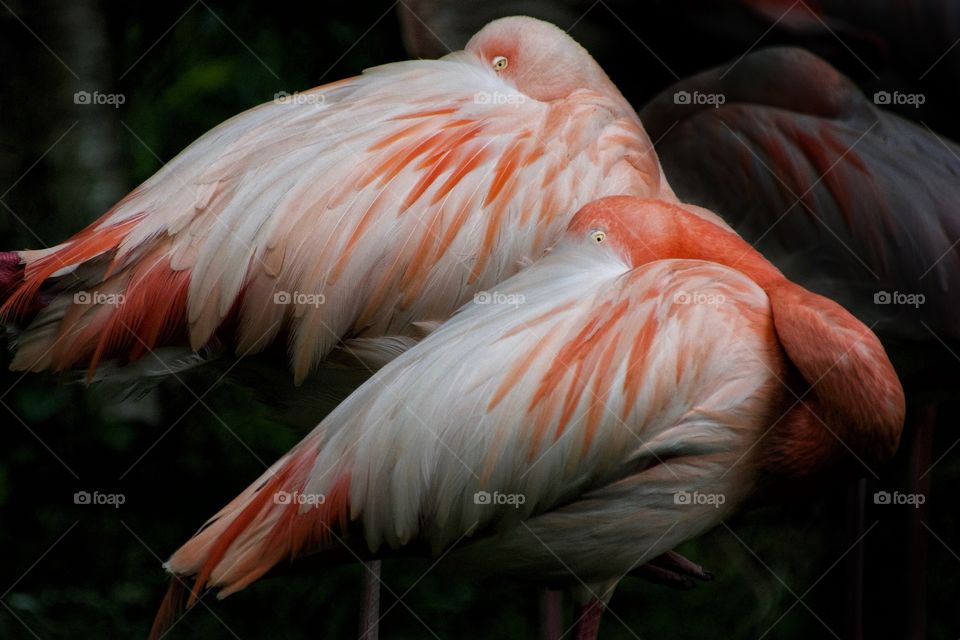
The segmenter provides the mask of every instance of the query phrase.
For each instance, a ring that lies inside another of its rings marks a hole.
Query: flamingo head
[[[752,247],[708,210],[689,205],[633,196],[609,196],[587,204],[575,215],[568,228],[569,233],[598,245],[606,245],[632,268],[657,260],[672,259],[686,259],[710,261],[737,269],[765,288],[784,279],[783,274]]]
[[[464,49],[504,79],[512,84],[522,93],[538,101],[549,102],[564,99],[577,90],[588,90],[603,94],[634,115],[634,111],[605,73],[586,50],[565,32],[552,24],[529,17],[515,16],[498,19],[488,24],[470,39]]]

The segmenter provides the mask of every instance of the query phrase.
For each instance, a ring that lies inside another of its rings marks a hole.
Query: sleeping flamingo
[[[467,300],[509,276],[555,241],[579,206],[605,194],[674,198],[636,114],[586,51],[557,27],[527,17],[498,19],[480,31],[463,50],[439,60],[406,61],[370,69],[362,75],[277,100],[241,114],[209,131],[85,230],[50,249],[7,253],[0,260],[0,290],[9,292],[0,315],[20,325],[12,368],[33,371],[86,369],[90,380],[104,363],[124,365],[151,353],[165,361],[198,364],[217,356],[254,354],[286,342],[295,383],[301,383],[334,351],[373,369],[412,344]]]
[[[267,472],[205,524],[166,564],[175,577],[152,633],[155,637],[171,624],[185,595],[190,606],[210,587],[223,597],[243,589],[278,565],[293,562],[325,563],[404,554],[448,555],[443,561],[463,572],[519,578],[568,589],[580,607],[576,638],[596,638],[601,613],[617,582],[641,564],[708,529],[746,505],[809,487],[832,475],[884,462],[897,448],[904,412],[903,391],[880,342],[866,327],[838,305],[792,283],[739,236],[704,219],[696,207],[637,197],[609,197],[583,207],[548,255],[496,287],[499,304],[467,304],[444,325],[375,374]]]

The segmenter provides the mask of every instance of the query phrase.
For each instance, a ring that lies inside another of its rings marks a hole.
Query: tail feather
[[[189,283],[189,271],[175,271],[170,267],[169,258],[143,260],[127,278],[123,301],[105,320],[97,330],[100,336],[95,349],[89,357],[88,366],[88,381],[93,377],[98,363],[106,355],[125,355],[129,361],[136,360],[165,340],[179,336],[181,341],[185,342],[187,294]]]
[[[172,269],[169,240],[162,239],[144,246],[133,258],[121,261],[116,257],[119,247],[141,216],[133,217],[113,225],[89,228],[62,245],[45,251],[0,255],[0,320],[19,324],[14,368],[34,371],[45,370],[62,371],[74,368],[87,369],[87,382],[93,381],[99,363],[110,358],[132,362],[159,346],[188,344],[186,310],[190,271]]]
[[[185,601],[188,589],[183,580],[175,576],[171,580],[167,591],[157,613],[149,634],[149,640],[160,640],[175,625],[186,609]]]
[[[348,525],[350,476],[346,473],[339,474],[328,495],[304,498],[303,489],[307,486],[319,451],[320,435],[315,433],[310,436],[205,524],[203,528],[174,554],[165,567],[178,576],[195,577],[186,606],[192,606],[206,588],[217,588],[221,598],[242,589],[259,578],[283,560],[292,560],[300,555],[331,548],[335,538],[345,533]]]
[[[139,214],[112,225],[101,227],[97,222],[88,227],[63,244],[50,251],[40,252],[37,258],[25,264],[23,279],[10,296],[0,307],[0,320],[15,319],[22,316],[29,311],[41,287],[46,280],[59,272],[95,258],[117,248],[125,237],[140,220],[143,214]]]

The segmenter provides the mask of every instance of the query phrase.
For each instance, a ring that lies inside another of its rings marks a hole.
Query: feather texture
[[[579,205],[601,196],[620,193],[672,197],[640,121],[597,66],[594,81],[553,100],[534,99],[472,52],[463,50],[440,60],[409,61],[381,66],[349,79],[269,103],[236,116],[204,135],[87,229],[56,248],[23,254],[23,281],[0,309],[5,318],[29,320],[14,367],[31,370],[89,368],[106,358],[135,359],[149,349],[169,345],[202,349],[231,321],[227,338],[240,353],[254,353],[286,335],[296,382],[302,381],[341,339],[415,336],[414,323],[442,321],[474,294],[514,274],[525,260],[535,259],[558,238]],[[83,291],[94,303],[67,300],[32,314],[38,291],[58,287],[61,299]],[[595,64],[583,50],[555,27],[531,21],[587,66]],[[78,265],[97,264],[97,270],[83,281],[74,278]]]

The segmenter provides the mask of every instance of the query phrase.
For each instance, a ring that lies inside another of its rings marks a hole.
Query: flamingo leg
[[[556,590],[546,589],[540,590],[540,630],[541,640],[560,640],[562,633],[561,627],[562,613],[562,592]]]
[[[631,572],[631,575],[645,579],[652,582],[679,589],[688,590],[695,586],[693,579],[704,581],[709,581],[713,579],[713,575],[701,566],[689,560],[683,556],[673,551],[668,551]]]
[[[606,606],[600,599],[595,599],[584,605],[578,606],[575,613],[576,619],[574,630],[574,640],[597,640],[601,618]]]
[[[926,606],[928,547],[928,533],[922,522],[928,518],[931,478],[928,472],[932,463],[933,433],[937,417],[937,407],[934,403],[916,409],[911,417],[910,426],[910,493],[924,496],[924,502],[916,508],[911,508],[908,512],[908,579],[906,583],[910,586],[908,622],[908,639],[915,640],[926,638]]]
[[[364,564],[361,615],[359,630],[359,640],[378,640],[380,611],[380,590],[381,560],[376,560]]]
[[[848,600],[846,619],[846,633],[844,637],[850,640],[863,640],[864,573],[865,569],[864,554],[864,544],[858,543],[855,550],[849,554],[846,563],[846,577]],[[852,544],[857,541],[862,541],[865,531],[865,506],[867,491],[867,480],[862,478],[847,489],[847,519],[848,543]]]

